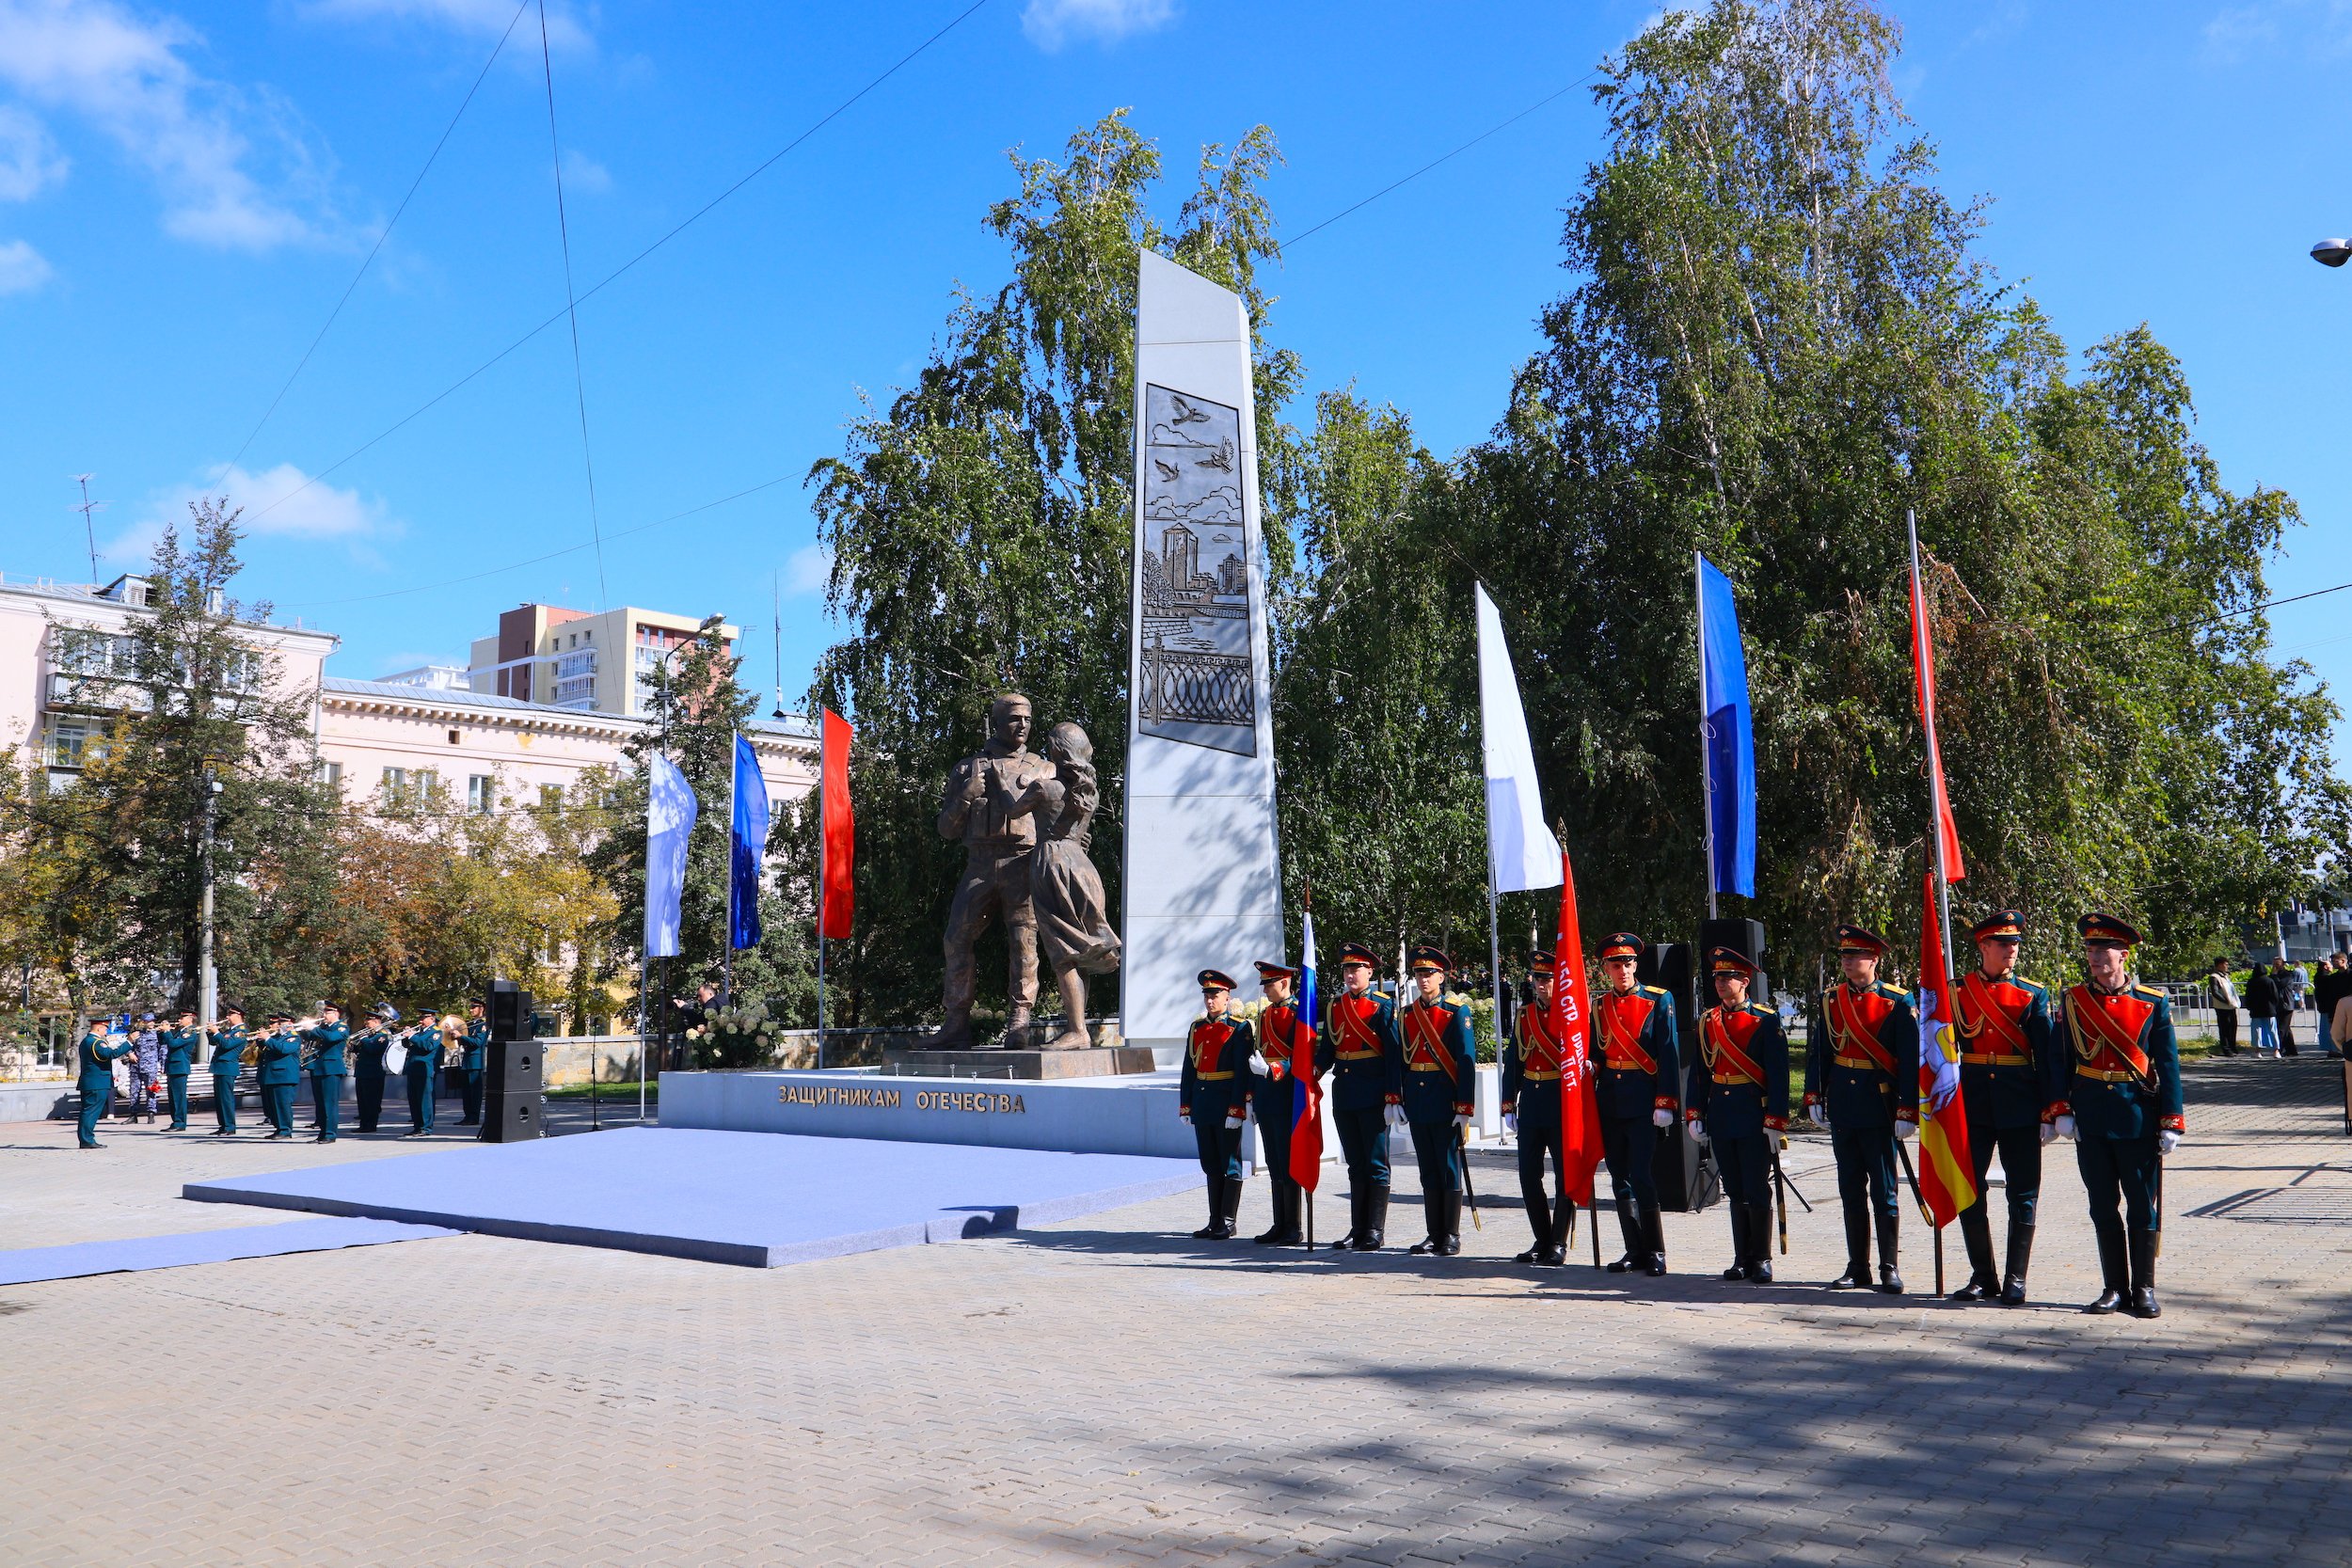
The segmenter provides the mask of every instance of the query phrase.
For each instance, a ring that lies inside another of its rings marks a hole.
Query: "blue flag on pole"
[[[1756,847],[1755,758],[1744,657],[1731,582],[1701,556],[1697,563],[1705,750],[1712,843],[1711,889],[1754,897]]]
[[[698,814],[698,801],[681,771],[665,757],[658,754],[651,759],[648,785],[644,950],[648,958],[674,957],[680,952],[680,906],[687,862],[688,840]]]
[[[737,950],[755,945],[762,932],[758,910],[762,863],[770,829],[770,805],[763,778],[750,741],[739,733],[735,737],[730,890],[730,943]]]

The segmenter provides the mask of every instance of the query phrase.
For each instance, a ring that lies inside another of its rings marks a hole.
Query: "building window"
[[[489,775],[469,775],[468,781],[468,812],[472,815],[487,815],[493,811],[495,800],[494,777]]]
[[[543,811],[552,812],[560,810],[563,804],[564,793],[562,784],[543,784],[539,788],[539,804]]]
[[[342,765],[339,762],[321,760],[317,766],[317,783],[340,799],[342,793]]]
[[[382,770],[380,790],[386,804],[391,806],[422,806],[428,803],[437,782],[437,770],[431,769],[409,769],[387,767]]]
[[[461,745],[461,731],[453,729],[446,732],[448,743],[453,746]]]
[[[58,716],[51,718],[44,739],[44,763],[51,768],[78,770],[102,758],[111,733],[111,725],[101,720]]]

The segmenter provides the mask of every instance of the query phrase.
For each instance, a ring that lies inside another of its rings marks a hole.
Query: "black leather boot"
[[[1607,1264],[1607,1272],[1617,1274],[1635,1272],[1646,1268],[1646,1237],[1636,1211],[1636,1202],[1629,1192],[1616,1196],[1615,1206],[1624,1245],[1624,1255],[1617,1260]]]
[[[1332,1244],[1333,1250],[1345,1250],[1354,1248],[1358,1239],[1365,1229],[1365,1216],[1369,1191],[1352,1182],[1350,1193],[1350,1223],[1347,1231]]]
[[[1422,1196],[1425,1234],[1424,1239],[1408,1247],[1408,1256],[1441,1255],[1444,1233],[1443,1193],[1439,1191],[1425,1191]]]
[[[1205,1182],[1209,1221],[1206,1226],[1191,1233],[1192,1239],[1201,1240],[1221,1239],[1223,1194],[1224,1183],[1221,1178],[1206,1178]]]
[[[1551,1210],[1548,1204],[1529,1204],[1526,1209],[1533,1236],[1530,1248],[1513,1257],[1513,1262],[1534,1265],[1549,1262],[1548,1255],[1554,1245]]]
[[[1353,1244],[1355,1251],[1374,1251],[1382,1248],[1385,1239],[1385,1227],[1391,1197],[1391,1187],[1385,1183],[1373,1186],[1367,1194],[1364,1225]]]
[[[2097,1243],[2103,1277],[2103,1289],[2100,1295],[2083,1308],[2087,1314],[2105,1315],[2115,1313],[2124,1303],[2129,1283],[2125,1242],[2120,1222],[2111,1227],[2103,1225],[2097,1227]]]
[[[2137,1319],[2156,1319],[2162,1314],[2155,1293],[2153,1278],[2158,1233],[2151,1230],[2133,1231],[2128,1237],[2128,1258],[2130,1272],[2130,1298],[2127,1310]]]
[[[1238,1213],[1243,1196],[1245,1183],[1240,1179],[1228,1179],[1223,1182],[1222,1204],[1220,1219],[1221,1239],[1233,1239],[1238,1233]]]
[[[1439,1200],[1439,1211],[1443,1227],[1440,1238],[1439,1255],[1449,1257],[1457,1256],[1461,1250],[1460,1231],[1464,1206],[1464,1195],[1458,1188],[1441,1193]]]
[[[1878,1291],[1884,1294],[1905,1294],[1905,1287],[1898,1269],[1899,1218],[1880,1215],[1877,1224],[1877,1236],[1879,1250]]]
[[[1749,1283],[1767,1284],[1774,1282],[1772,1259],[1772,1210],[1770,1203],[1749,1206],[1751,1234],[1750,1261],[1742,1276]]]
[[[1849,1209],[1844,1213],[1848,1258],[1845,1273],[1831,1282],[1829,1288],[1835,1290],[1870,1288],[1869,1257],[1869,1218],[1867,1212]]]
[[[1725,1202],[1725,1206],[1735,1243],[1735,1259],[1719,1276],[1725,1281],[1740,1281],[1745,1279],[1750,1262],[1750,1239],[1748,1220],[1748,1206]]]
[[[2004,1307],[2018,1307],[2026,1304],[2027,1271],[2033,1244],[2035,1226],[2011,1221],[2007,1240],[2007,1254],[2005,1276],[1999,1301]]]
[[[1972,1272],[1968,1282],[1949,1294],[1948,1299],[1956,1302],[1974,1303],[1994,1299],[2000,1293],[2001,1286],[1995,1272],[1987,1209],[1979,1196],[1979,1201],[1957,1216]]]
[[[1662,1212],[1655,1201],[1645,1201],[1639,1204],[1646,1249],[1645,1274],[1654,1277],[1666,1275],[1667,1270],[1662,1233]]]
[[[1287,1178],[1279,1175],[1271,1178],[1271,1196],[1274,1214],[1272,1227],[1252,1240],[1259,1244],[1295,1244],[1304,1240],[1298,1220],[1303,1191]]]

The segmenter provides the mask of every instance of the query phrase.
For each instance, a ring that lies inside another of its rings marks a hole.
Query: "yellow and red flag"
[[[1919,1196],[1940,1229],[1974,1202],[1976,1194],[1953,1027],[1953,979],[1940,910],[1942,886],[1964,878],[1958,834],[1941,765],[1936,719],[1936,689],[1931,631],[1927,616],[1915,524],[1912,529],[1910,597],[1915,691],[1926,741],[1930,794],[1929,837],[1934,858],[1924,881],[1921,948],[1915,1002],[1919,1037]]]

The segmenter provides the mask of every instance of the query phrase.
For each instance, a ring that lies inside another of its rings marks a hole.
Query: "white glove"
[[[2158,1132],[2157,1144],[2160,1156],[2169,1156],[2179,1145],[2184,1135],[2176,1130],[2165,1129]]]
[[[1518,1128],[1518,1117],[1516,1112],[1505,1112],[1502,1116],[1502,1123],[1506,1132],[1515,1135]]]
[[[2071,1115],[2061,1115],[2055,1119],[2054,1128],[2058,1135],[2071,1141],[2078,1137],[2075,1118]]]
[[[2040,1126],[2040,1140],[2042,1145],[2047,1146],[2056,1140],[2058,1134],[2056,1126],[2048,1121]]]
[[[1252,1072],[1261,1076],[1269,1075],[1271,1069],[1267,1059],[1262,1052],[1252,1053],[1248,1060],[1248,1066]]]
[[[1454,1125],[1458,1129],[1467,1129],[1472,1118],[1470,1115],[1458,1113],[1453,1118]]]
[[[1408,1119],[1401,1103],[1391,1103],[1387,1105],[1385,1114],[1388,1126],[1393,1129],[1403,1129],[1408,1126]]]
[[[1191,1119],[1189,1111],[1180,1111],[1180,1119],[1189,1124]]]
[[[1820,1101],[1807,1107],[1807,1115],[1816,1124],[1825,1129],[1829,1127],[1829,1114],[1825,1101]]]
[[[1689,1123],[1690,1133],[1696,1142],[1703,1146],[1710,1141],[1704,1119],[1694,1119]]]
[[[1674,1115],[1670,1109],[1660,1107],[1654,1109],[1652,1117],[1653,1125],[1660,1129],[1669,1128],[1673,1124]]]
[[[1237,1129],[1244,1125],[1245,1117],[1244,1112],[1229,1112],[1225,1119],[1225,1125],[1229,1130]]]
[[[1894,1123],[1894,1133],[1898,1140],[1907,1142],[1915,1135],[1916,1128],[1915,1123],[1899,1119]]]

